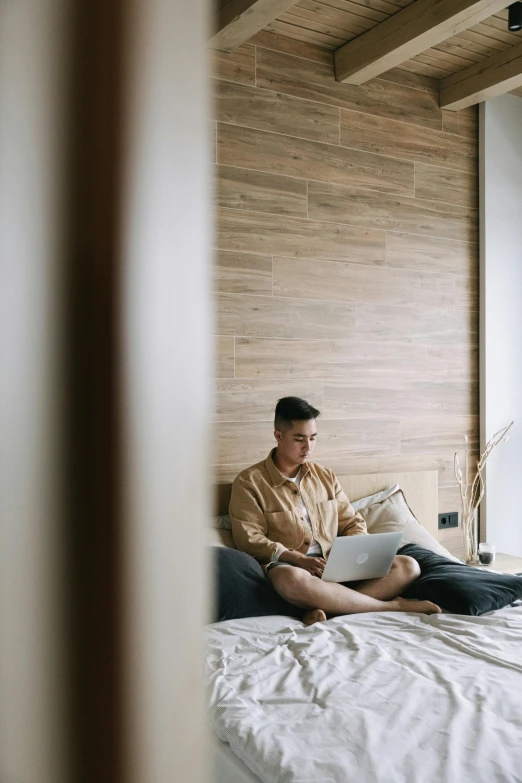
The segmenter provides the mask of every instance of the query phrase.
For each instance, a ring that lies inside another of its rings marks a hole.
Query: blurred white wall
[[[65,783],[67,778],[64,703],[66,675],[64,650],[62,507],[60,469],[62,414],[61,351],[63,255],[63,198],[65,169],[67,56],[69,3],[52,0],[20,0],[0,3],[0,375],[0,456],[0,780],[4,783]]]
[[[203,693],[203,623],[207,619],[208,565],[204,550],[204,532],[209,513],[209,489],[212,478],[209,463],[210,350],[207,335],[211,334],[209,286],[210,271],[209,168],[207,150],[207,87],[205,41],[205,1],[175,2],[168,0],[135,0],[131,26],[130,66],[127,73],[128,103],[123,266],[124,286],[123,319],[124,427],[126,462],[125,488],[128,566],[126,578],[128,674],[127,685],[130,725],[129,780],[138,783],[199,783],[206,778],[207,759]]]
[[[498,447],[487,466],[487,492],[481,508],[482,539],[494,542],[499,551],[522,557],[522,527],[519,516],[522,469],[522,97],[505,95],[481,104],[480,117],[481,239],[481,448],[495,432],[514,419],[509,441]]]
[[[96,739],[123,734],[125,783],[204,783],[208,769],[203,686],[203,624],[208,618],[209,573],[203,544],[212,478],[208,470],[210,383],[209,219],[206,88],[206,2],[202,0],[122,0],[104,17],[102,2],[94,3],[85,51],[94,51],[92,31],[106,19],[126,27],[123,77],[125,97],[122,165],[124,173],[121,245],[109,259],[121,273],[120,343],[114,374],[119,376],[122,395],[119,402],[124,448],[115,450],[108,483],[122,476],[123,513],[110,528],[123,555],[123,575],[115,574],[113,591],[121,587],[124,638],[120,648],[96,634],[96,606],[89,606],[88,652],[121,660],[124,704],[98,715],[93,712],[104,701],[95,674],[105,669],[99,659],[88,671],[95,678],[79,690],[81,699],[95,692],[86,724]],[[85,188],[74,166],[67,167],[68,128],[78,114],[68,93],[71,65],[81,56],[71,47],[72,13],[91,13],[79,0],[8,0],[0,4],[0,239],[2,278],[0,289],[1,390],[0,693],[0,779],[2,783],[72,783],[84,779],[72,741],[80,721],[67,692],[69,642],[79,634],[68,625],[76,588],[85,601],[97,569],[91,551],[78,578],[66,583],[66,529],[79,525],[73,514],[65,515],[69,465],[61,458],[83,410],[81,399],[70,396],[66,313],[71,292],[67,257],[71,228],[68,213],[84,198],[98,205],[103,181],[97,170]],[[103,272],[85,280],[89,288],[85,312],[76,315],[74,330],[111,324],[110,304],[97,322],[93,308],[105,295]],[[101,374],[86,392],[91,411],[112,409],[111,373]],[[107,221],[98,221],[99,243],[82,247],[82,272],[89,271],[89,253],[110,245],[112,215],[120,215],[116,191]],[[85,109],[101,115],[91,125],[101,136],[88,140],[90,153],[112,148],[103,136],[105,96]],[[97,470],[91,470],[83,493],[97,497]],[[105,72],[93,61],[90,99]],[[86,209],[89,216],[80,228],[87,232],[99,213]],[[103,780],[120,781],[118,772],[103,768]],[[123,725],[106,726],[118,714],[124,714]],[[102,333],[85,342],[94,352]],[[89,78],[89,60],[84,57],[80,71]],[[117,686],[106,698],[119,701]],[[88,542],[103,545],[103,535]],[[98,372],[96,361],[84,364]],[[71,667],[82,676],[82,664]]]

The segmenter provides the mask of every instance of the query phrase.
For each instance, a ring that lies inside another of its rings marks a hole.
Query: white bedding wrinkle
[[[212,728],[264,783],[434,783],[522,783],[522,606],[511,607],[480,617],[384,613],[344,616],[306,628],[298,621],[283,617],[254,618],[217,623],[208,627],[209,650],[208,661],[209,713]]]

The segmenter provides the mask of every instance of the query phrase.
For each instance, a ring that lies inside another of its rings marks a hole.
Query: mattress
[[[379,613],[343,616],[307,628],[296,620],[279,616],[231,621],[209,625],[207,670],[209,717],[214,732],[262,783],[420,783],[492,783],[522,783],[522,606],[513,606],[481,617]]]

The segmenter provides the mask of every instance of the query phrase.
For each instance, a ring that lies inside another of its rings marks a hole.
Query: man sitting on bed
[[[295,397],[285,397],[278,401],[275,412],[275,437],[277,444],[265,460],[241,472],[234,480],[229,510],[232,522],[232,533],[236,547],[256,558],[264,567],[266,575],[277,592],[290,603],[304,609],[303,622],[310,624],[334,615],[369,612],[394,611],[433,613],[441,612],[439,607],[428,601],[407,600],[399,596],[421,575],[419,565],[413,558],[397,555],[387,577],[350,583],[351,587],[315,578],[321,576],[334,539],[338,535],[367,535],[365,520],[353,509],[333,471],[308,460],[315,447],[319,411],[302,399]]]

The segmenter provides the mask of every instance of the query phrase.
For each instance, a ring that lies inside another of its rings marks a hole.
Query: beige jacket
[[[233,484],[229,511],[232,522],[232,535],[237,548],[255,557],[263,565],[287,549],[306,553],[313,537],[319,542],[326,558],[336,536],[366,534],[366,525],[360,514],[355,512],[334,473],[329,469],[313,462],[307,462],[302,466],[300,488],[280,473],[272,458],[273,450],[265,460],[240,472]],[[312,531],[304,519],[300,493],[308,511],[312,527]]]

